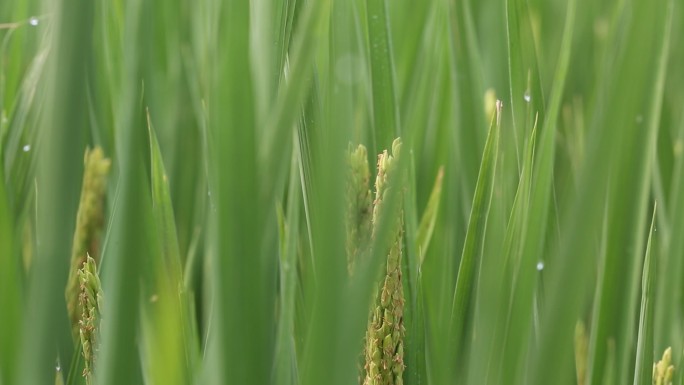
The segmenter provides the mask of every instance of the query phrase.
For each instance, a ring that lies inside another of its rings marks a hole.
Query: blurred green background
[[[99,269],[104,295],[102,334],[95,367],[96,384],[357,384],[369,309],[383,267],[385,236],[376,236],[373,251],[353,276],[347,274],[345,248],[346,157],[349,143],[367,146],[371,167],[396,136],[404,140],[399,166],[408,180],[388,201],[404,212],[405,384],[651,384],[652,365],[671,345],[677,384],[684,384],[684,114],[684,9],[678,0],[429,0],[421,1],[357,0],[8,0],[0,2],[0,384],[84,384],[79,344],[72,341],[64,297],[87,147],[101,146],[111,161]],[[428,206],[433,188],[442,194]]]

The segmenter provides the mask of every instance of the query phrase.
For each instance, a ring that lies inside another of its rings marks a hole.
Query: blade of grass
[[[312,78],[310,71],[315,58],[316,48],[322,38],[322,24],[330,13],[331,5],[331,0],[305,2],[298,16],[291,46],[291,52],[288,56],[285,79],[286,83],[282,82],[264,134],[263,141],[258,150],[260,163],[264,164],[264,169],[271,170],[278,169],[278,165],[288,165],[284,159],[288,146],[282,145],[290,140],[289,134],[293,124],[299,115],[301,105],[311,84]],[[268,177],[263,180],[263,192],[270,198],[275,190],[273,178]]]
[[[661,203],[661,217],[665,213],[670,215],[669,223],[671,227],[664,237],[670,240],[662,242],[662,261],[659,265],[658,273],[663,278],[656,281],[656,300],[658,305],[655,309],[655,339],[657,347],[671,346],[675,352],[681,351],[683,344],[681,338],[682,330],[678,322],[672,322],[674,315],[680,311],[676,309],[681,306],[678,301],[670,306],[661,305],[667,304],[672,293],[681,293],[681,279],[677,278],[682,270],[681,258],[675,257],[684,253],[684,243],[681,238],[674,234],[680,234],[684,221],[680,214],[684,209],[684,203],[680,193],[684,180],[681,154],[673,162],[672,170],[673,180],[671,187],[671,195],[672,199],[667,207],[669,211],[665,212]],[[649,125],[661,125],[662,104],[665,94],[664,89],[666,77],[666,69],[668,58],[672,53],[671,41],[673,26],[673,2],[669,2],[667,25],[663,39],[661,55],[659,59],[658,70],[659,75],[654,86],[657,97],[652,101]],[[684,132],[684,118],[677,134],[673,140],[676,144],[681,139]]]
[[[454,292],[450,319],[449,338],[452,354],[452,363],[457,363],[452,366],[454,382],[456,379],[456,371],[463,354],[462,349],[466,334],[466,325],[470,313],[472,297],[476,283],[475,279],[485,237],[485,231],[493,190],[498,152],[500,124],[502,111],[502,103],[498,101],[496,117],[492,120],[484,150],[473,201],[472,209],[468,225],[465,242],[458,271],[458,275]]]
[[[537,114],[540,121],[545,121],[545,104],[534,37],[527,0],[507,0],[506,3],[509,71],[511,112],[513,117],[513,131],[522,135],[521,139],[526,136],[529,125],[529,113]]]
[[[15,237],[11,221],[12,216],[7,199],[3,169],[0,165],[0,308],[3,314],[3,325],[0,329],[0,383],[12,384],[16,382],[15,378],[20,340],[22,320],[22,314],[21,303],[23,296],[21,281],[22,274],[19,255],[14,244]]]
[[[282,5],[277,10],[277,25],[276,29],[277,33],[277,38],[275,50],[276,56],[276,67],[279,71],[277,75],[277,85],[282,80],[283,72],[290,47],[291,37],[294,24],[295,9],[297,2],[296,0],[287,0],[282,2]]]
[[[143,276],[154,250],[155,239],[151,221],[152,214],[148,181],[145,177],[142,165],[146,142],[144,116],[141,97],[132,98],[130,102],[121,102],[120,107],[121,119],[119,123],[127,122],[126,128],[119,128],[119,151],[125,151],[126,156],[117,155],[119,172],[117,207],[112,213],[112,218],[108,233],[111,240],[106,241],[102,259],[103,290],[105,298],[104,318],[98,364],[95,374],[99,383],[104,384],[126,383],[135,384],[142,383],[140,363],[138,359],[138,334],[137,329],[140,313],[140,286],[139,277]],[[135,84],[129,84],[123,95],[135,92]]]
[[[431,23],[436,6],[440,3],[427,1],[415,5],[415,7],[392,7],[396,16],[391,19],[393,38],[402,43],[397,45],[394,52],[396,75],[396,89],[397,95],[401,96],[400,120],[406,123],[406,114],[413,105],[412,101],[415,97],[415,89],[422,87],[419,78],[429,73],[420,67],[431,62],[431,58],[422,54],[426,46],[424,42],[432,37],[430,31],[435,25]]]
[[[656,346],[663,346],[671,343],[675,352],[682,351],[681,337],[684,332],[679,322],[672,322],[676,314],[681,314],[682,305],[679,300],[670,303],[673,293],[681,293],[682,281],[678,278],[684,267],[683,259],[676,257],[684,254],[684,238],[675,235],[684,232],[684,194],[680,193],[684,190],[684,156],[680,153],[675,155],[674,172],[670,195],[672,200],[670,204],[671,226],[670,234],[663,237],[661,254],[663,258],[659,264],[659,274],[663,277],[658,283],[657,303],[655,320],[656,324]],[[684,115],[679,125],[679,134],[672,140],[676,143],[684,143]],[[670,306],[661,306],[666,302]],[[675,296],[681,299],[681,294]]]
[[[266,227],[268,214],[272,208],[271,200],[261,200],[261,182],[264,175],[258,165],[258,150],[262,147],[257,139],[253,77],[250,58],[250,4],[243,1],[229,1],[221,4],[217,48],[219,54],[214,63],[213,87],[210,95],[209,124],[216,143],[215,158],[211,161],[224,166],[216,169],[216,203],[216,230],[212,232],[210,241],[217,250],[210,261],[213,289],[216,296],[213,300],[215,315],[209,322],[215,325],[210,338],[214,341],[208,353],[211,366],[207,366],[209,383],[268,383],[272,375],[272,348],[274,299],[274,274],[272,256],[262,254],[261,243],[271,229]],[[229,36],[225,40],[219,36]]]
[[[287,215],[281,235],[280,264],[280,301],[278,329],[276,333],[274,383],[282,385],[297,384],[297,357],[295,347],[295,299],[297,279],[297,252],[299,240],[299,234],[301,203],[301,186],[299,180],[299,167],[296,149],[291,162],[289,189],[288,187]]]
[[[151,354],[151,364],[156,366],[157,374],[154,380],[170,384],[174,381],[189,383],[198,357],[198,344],[196,332],[191,328],[193,315],[190,311],[187,292],[184,288],[176,227],[169,188],[168,177],[164,167],[158,141],[148,111],[147,119],[150,148],[152,213],[154,217],[160,246],[160,258],[153,258],[154,273],[156,277],[150,281],[156,282],[155,294],[161,303],[143,306],[143,313],[150,308],[150,312],[144,316],[143,326],[163,325],[157,328],[148,328],[150,336],[157,333],[156,338],[150,338],[149,344],[165,354],[161,357]],[[159,378],[161,374],[166,380]]]
[[[646,208],[652,177],[652,166],[655,159],[656,143],[658,135],[667,58],[669,49],[668,23],[664,23],[662,35],[666,37],[657,48],[654,59],[657,70],[654,74],[648,88],[652,96],[644,105],[648,110],[649,121],[644,140],[639,143],[630,144],[636,148],[645,150],[630,152],[629,160],[633,160],[639,155],[643,161],[635,162],[624,178],[642,177],[640,181],[635,181],[635,188],[628,189],[636,194],[619,193],[620,200],[614,200],[615,219],[611,219],[607,256],[602,289],[602,303],[598,313],[599,321],[597,329],[592,332],[596,334],[596,344],[592,346],[590,363],[591,383],[599,384],[603,376],[603,364],[606,359],[607,341],[616,328],[622,328],[618,335],[623,335],[617,340],[629,346],[634,343],[634,317],[628,315],[635,314],[638,297],[638,286],[641,269],[640,256],[635,252],[627,274],[614,274],[621,266],[625,266],[623,245],[633,241],[633,250],[643,250],[643,235],[646,218]],[[631,377],[631,355],[627,349],[618,349],[618,377],[626,381]],[[634,225],[624,218],[624,210],[633,209],[639,214],[635,216]],[[625,288],[627,293],[626,307],[616,300],[625,296]],[[625,282],[619,278],[625,276],[629,279]],[[616,190],[624,188],[616,184]],[[620,318],[619,313],[623,312],[624,316]]]
[[[514,289],[520,262],[519,250],[521,233],[528,217],[525,207],[529,205],[530,193],[532,185],[533,164],[536,146],[536,134],[537,128],[535,123],[528,142],[521,174],[503,241],[503,246],[504,264],[501,277],[495,278],[502,281],[500,289],[501,293],[498,299],[498,304],[492,304],[497,312],[497,325],[492,343],[496,345],[491,348],[487,364],[487,374],[485,378],[485,383],[501,383],[502,374],[514,371],[509,367],[505,373],[504,367],[513,365],[513,360],[504,361],[505,350],[508,345],[508,335],[511,323],[510,322],[512,310]],[[505,349],[499,348],[501,343]]]
[[[443,167],[437,171],[437,165],[430,164],[425,171],[417,168],[422,158],[426,136],[435,136],[435,122],[430,121],[435,116],[433,107],[437,102],[438,84],[446,81],[438,76],[445,71],[434,71],[431,66],[434,61],[441,62],[445,54],[442,50],[446,24],[446,16],[437,12],[438,4],[424,4],[426,20],[414,20],[413,10],[410,17],[412,28],[418,28],[419,24],[426,23],[420,40],[424,40],[431,42],[422,46],[407,48],[419,50],[420,54],[411,63],[405,63],[409,84],[403,94],[401,120],[404,124],[406,136],[410,138],[413,145],[409,152],[410,158],[409,181],[404,206],[406,249],[407,258],[403,258],[404,269],[403,273],[404,290],[408,299],[403,318],[406,333],[404,351],[404,360],[406,367],[404,378],[406,384],[424,383],[427,379],[425,355],[425,313],[422,288],[421,266],[437,222],[439,198],[429,198],[421,221],[419,217],[418,207],[422,206],[422,192],[432,180],[435,170],[438,175],[443,175]],[[443,178],[438,176],[434,189],[441,192]],[[400,35],[410,39],[407,31],[405,35],[395,28],[397,38],[403,40]],[[426,177],[417,178],[420,170]],[[396,22],[403,24],[410,21]],[[410,60],[405,55],[403,60]],[[433,130],[425,128],[432,126]]]
[[[448,40],[451,59],[451,91],[454,95],[455,117],[457,124],[457,128],[454,133],[456,138],[457,154],[460,158],[459,173],[464,174],[459,179],[460,188],[465,199],[469,200],[473,195],[478,176],[479,157],[485,140],[484,131],[475,128],[486,127],[486,117],[483,119],[481,102],[484,89],[482,82],[481,61],[473,17],[470,7],[471,1],[449,0],[448,5],[448,32],[451,36]],[[469,207],[467,203],[463,213],[468,213]]]
[[[161,252],[164,263],[163,269],[169,276],[170,282],[173,287],[177,287],[181,279],[180,252],[178,246],[177,234],[168,182],[168,177],[165,170],[157,137],[153,127],[148,109],[146,112],[146,116],[150,147],[151,181],[151,192],[153,212],[157,226],[162,249]]]
[[[395,137],[401,136],[401,129],[397,105],[397,97],[395,93],[394,66],[393,60],[391,34],[389,28],[389,20],[386,0],[368,0],[366,3],[371,75],[373,118],[373,125],[376,147],[372,153],[379,153],[393,141]]]
[[[402,273],[404,278],[402,281],[407,304],[404,308],[403,322],[406,331],[405,336],[404,359],[406,367],[403,378],[406,384],[418,384],[425,375],[425,367],[424,350],[425,340],[422,299],[419,303],[419,280],[419,249],[416,242],[418,225],[416,195],[415,170],[415,160],[413,151],[409,153],[410,159],[410,166],[408,174],[408,185],[404,197],[404,213],[406,248],[406,257],[402,261]]]
[[[431,193],[426,207],[421,218],[419,226],[417,230],[416,239],[416,245],[419,251],[418,253],[419,257],[418,266],[422,265],[431,240],[439,210],[442,188],[442,183],[444,175],[444,168],[440,167]]]
[[[37,119],[42,106],[45,102],[46,97],[43,93],[39,92],[41,84],[45,82],[46,63],[48,59],[49,48],[45,47],[36,56],[31,63],[27,72],[23,79],[17,96],[19,99],[15,104],[10,114],[8,125],[8,131],[3,139],[3,158],[6,178],[12,188],[7,191],[9,202],[12,202],[11,207],[16,207],[15,211],[20,212],[29,205],[30,192],[33,188],[35,169],[38,159],[36,155],[36,146],[39,136]]]
[[[321,120],[334,129],[318,131],[324,124],[314,122],[313,127],[316,132],[309,139],[313,167],[311,178],[312,184],[309,196],[311,227],[315,282],[309,281],[305,288],[312,301],[309,328],[306,335],[302,364],[302,384],[318,384],[322,383],[337,384],[348,383],[356,378],[354,371],[358,355],[361,351],[361,332],[357,339],[346,334],[345,323],[349,315],[344,312],[344,302],[346,293],[342,291],[345,286],[347,273],[347,259],[345,253],[344,190],[347,143],[346,131],[340,128],[333,118],[338,116],[335,109],[331,108],[326,115],[325,111]],[[316,92],[321,99],[330,97],[334,86],[330,85],[330,90],[322,86],[320,92]],[[328,78],[329,73],[322,72],[322,78]],[[329,330],[338,330],[332,335]],[[344,103],[344,99],[340,99],[339,103]],[[326,102],[322,102],[324,111]],[[320,360],[325,357],[325,364]]]
[[[101,338],[101,344],[95,376],[98,384],[142,384],[137,328],[140,320],[140,278],[152,254],[155,231],[151,228],[151,206],[149,180],[145,176],[147,145],[145,116],[143,109],[143,91],[140,79],[141,48],[138,42],[143,13],[141,4],[138,0],[127,3],[123,18],[127,27],[123,36],[124,48],[121,78],[126,80],[121,84],[121,91],[114,99],[116,143],[115,169],[118,173],[116,198],[102,256],[101,273],[105,299]]]
[[[593,256],[600,225],[601,206],[606,200],[606,188],[610,186],[608,200],[610,204],[607,247],[608,259],[610,254],[623,255],[628,251],[627,263],[621,265],[627,273],[619,275],[628,281],[635,265],[632,257],[639,254],[638,239],[641,212],[645,212],[647,176],[650,149],[648,145],[651,132],[638,125],[635,114],[653,98],[651,93],[630,93],[631,88],[652,85],[654,55],[649,54],[656,49],[650,42],[661,33],[645,27],[651,23],[660,25],[664,10],[661,3],[647,6],[637,2],[635,12],[625,27],[627,43],[613,68],[618,68],[606,82],[609,89],[604,113],[591,116],[590,122],[587,154],[576,185],[592,186],[591,191],[579,190],[572,203],[566,205],[564,230],[553,262],[548,265],[545,307],[542,313],[538,344],[534,352],[531,376],[532,383],[539,384],[562,380],[564,373],[570,373],[574,324],[581,315],[581,310],[586,303],[595,267]],[[619,384],[631,382],[628,361],[623,357],[629,357],[631,328],[627,325],[633,317],[625,310],[620,327],[620,345],[616,345],[617,368],[616,375]],[[627,288],[626,299],[619,302],[627,308],[631,302],[633,286],[628,283],[621,287],[611,288],[617,291]],[[626,212],[639,213],[626,221]],[[553,354],[555,359],[547,359]],[[633,18],[638,14],[639,21]],[[571,286],[576,290],[568,291]]]
[[[652,370],[654,359],[653,347],[654,333],[654,302],[655,298],[654,281],[656,281],[656,261],[651,252],[655,225],[657,204],[654,204],[653,213],[644,259],[642,276],[641,305],[639,316],[638,336],[636,354],[636,361],[634,371],[634,385],[647,385],[652,383]]]
[[[83,376],[83,361],[82,346],[83,345],[79,344],[74,351],[74,355],[71,361],[71,365],[68,369],[65,385],[80,385],[85,384],[85,379]],[[61,367],[61,371],[65,370]]]
[[[82,108],[87,102],[87,89],[82,75],[87,71],[91,49],[82,46],[81,37],[91,35],[93,11],[91,2],[72,3],[75,9],[64,12],[58,8],[51,9],[55,16],[48,39],[54,50],[48,62],[47,82],[44,91],[47,106],[41,118],[39,130],[40,142],[35,148],[39,152],[37,183],[38,250],[31,266],[25,310],[28,316],[23,333],[23,348],[19,354],[19,371],[24,374],[17,379],[19,383],[34,384],[55,382],[54,364],[58,354],[66,367],[74,351],[66,315],[65,299],[59,297],[66,284],[70,245],[78,200],[80,184],[79,176],[82,169],[83,133],[87,132],[87,117]]]
[[[531,324],[534,301],[534,295],[539,277],[537,263],[543,263],[544,236],[551,200],[555,154],[556,128],[568,69],[573,38],[573,31],[576,1],[568,2],[562,43],[560,49],[559,60],[554,79],[554,85],[546,118],[543,125],[533,173],[533,182],[530,192],[526,222],[522,227],[519,259],[511,297],[512,302],[511,309],[516,309],[510,313],[508,338],[505,345],[504,366],[503,374],[508,378],[518,379],[521,367],[517,364],[526,354],[531,328],[526,326]]]

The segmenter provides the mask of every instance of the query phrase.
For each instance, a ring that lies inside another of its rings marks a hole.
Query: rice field
[[[0,385],[37,384],[441,385],[446,384],[684,385],[684,6],[679,0],[426,0],[422,1],[356,0],[7,0],[0,2]]]

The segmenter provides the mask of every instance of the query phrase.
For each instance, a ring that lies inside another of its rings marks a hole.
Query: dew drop
[[[58,363],[56,367],[57,368],[55,368],[57,372],[60,372],[61,371],[61,367]]]
[[[524,94],[523,99],[524,97],[525,102],[529,103],[531,100],[531,96],[529,91],[526,91]]]
[[[36,26],[40,23],[39,22],[38,18],[34,16],[35,17],[30,17],[29,22],[30,25],[32,26]]]
[[[539,261],[536,266],[536,268],[538,271],[542,271],[544,269],[544,265],[543,261]]]
[[[23,149],[24,152],[26,152],[30,151],[31,147],[29,144],[25,144],[27,145],[24,145],[22,149]]]

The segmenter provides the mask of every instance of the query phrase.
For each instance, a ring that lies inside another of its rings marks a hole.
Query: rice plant
[[[9,0],[0,2],[0,384],[247,384],[251,385],[632,384],[659,385],[684,384],[684,50],[684,6],[676,0],[428,0],[424,1],[342,0]]]

